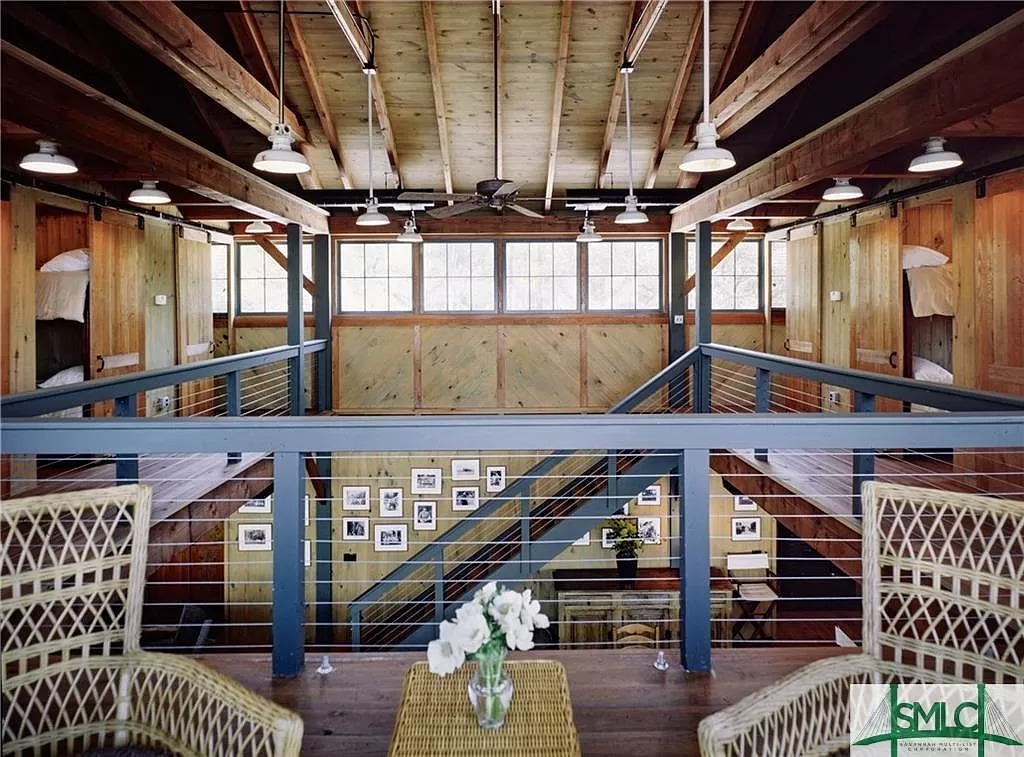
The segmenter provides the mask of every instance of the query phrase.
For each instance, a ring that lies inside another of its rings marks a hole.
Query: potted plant
[[[636,578],[638,566],[638,554],[643,550],[644,542],[639,532],[636,519],[616,518],[609,522],[612,533],[613,546],[616,556],[618,575],[627,581],[627,586],[632,587],[632,582]]]

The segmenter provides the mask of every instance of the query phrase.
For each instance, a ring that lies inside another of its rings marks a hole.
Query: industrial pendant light
[[[265,234],[272,233],[273,229],[269,224],[262,220],[255,220],[247,225],[244,230],[246,234]]]
[[[284,0],[280,0],[279,9],[279,25],[278,98],[279,102],[278,123],[273,126],[268,136],[272,148],[260,152],[254,160],[253,167],[258,170],[281,174],[298,174],[310,171],[310,166],[305,156],[293,150],[294,136],[290,127],[285,123],[284,114],[283,70],[284,66]]]
[[[840,201],[858,199],[863,197],[863,191],[857,186],[851,184],[849,178],[836,177],[833,186],[827,188],[823,193],[822,200],[827,201]]]
[[[735,218],[728,223],[725,230],[732,232],[749,232],[754,230],[754,225],[748,220],[744,218]]]
[[[698,173],[725,170],[734,167],[737,163],[729,150],[717,146],[718,135],[710,114],[710,86],[709,82],[710,52],[710,30],[709,26],[710,0],[704,0],[703,15],[703,119],[694,132],[698,146],[685,155],[679,167],[684,171]]]
[[[597,231],[593,220],[589,216],[589,211],[586,211],[584,220],[581,226],[579,235],[576,238],[576,242],[581,243],[600,242],[604,239]]]
[[[77,166],[71,158],[59,154],[57,150],[58,146],[56,142],[48,140],[39,140],[35,143],[39,146],[36,152],[25,155],[19,163],[19,167],[25,170],[48,174],[72,174],[77,172]]]
[[[372,82],[371,77],[376,73],[371,64],[363,68],[367,78],[368,141],[369,194],[366,212],[356,218],[356,224],[360,226],[375,226],[388,225],[389,218],[378,210],[378,203],[373,194],[373,119],[372,96]]]
[[[626,107],[627,158],[628,162],[628,195],[625,199],[626,209],[618,214],[614,220],[615,224],[637,224],[649,222],[647,215],[638,209],[638,200],[634,193],[632,157],[631,114],[629,88],[629,76],[633,69],[631,65],[623,65],[620,70],[624,77],[624,91]]]
[[[410,243],[423,243],[423,238],[417,228],[413,212],[410,217],[405,221],[403,231],[396,237],[396,241]]]
[[[961,157],[955,152],[944,149],[944,139],[940,137],[931,137],[924,144],[925,152],[912,160],[908,168],[909,171],[917,173],[932,172],[954,168],[963,164]]]
[[[129,196],[129,201],[134,203],[146,205],[153,205],[168,204],[172,201],[167,193],[156,187],[157,181],[153,180],[143,180],[140,187],[133,190]]]

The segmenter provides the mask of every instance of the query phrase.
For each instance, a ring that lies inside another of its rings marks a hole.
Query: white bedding
[[[953,374],[938,364],[920,356],[914,355],[912,359],[913,377],[918,380],[927,381],[951,385],[953,381]],[[911,407],[911,412],[946,412],[929,406],[913,403]]]
[[[61,371],[38,385],[41,388],[52,388],[84,382],[84,366],[74,366]],[[53,417],[62,418],[83,417],[83,408],[80,406],[45,414],[40,417]]]
[[[926,266],[907,269],[905,272],[909,280],[911,304],[913,315],[917,317],[924,317],[934,315],[954,316],[954,298],[952,264],[936,266]]]
[[[66,271],[58,272],[36,271],[36,320],[45,320],[62,319],[85,322],[85,308],[89,277],[89,271]]]

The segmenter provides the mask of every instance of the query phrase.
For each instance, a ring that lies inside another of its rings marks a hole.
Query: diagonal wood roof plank
[[[454,191],[453,186],[450,150],[450,136],[448,130],[446,108],[440,72],[437,31],[430,0],[421,0],[421,10],[427,47],[428,61],[437,127],[445,192],[450,194]]]
[[[557,163],[557,154],[567,67],[572,15],[572,0],[562,0],[561,6],[559,42],[556,67],[549,141],[547,174],[544,193],[544,212],[550,211],[551,207]]]
[[[1024,71],[1024,11],[1018,11],[997,24],[797,142],[673,209],[672,231],[691,229],[698,222],[733,215],[768,199],[776,198],[829,177],[849,175],[850,169],[911,142],[923,140],[954,125],[1024,96],[1024,77],[1004,75],[1006,71]]]

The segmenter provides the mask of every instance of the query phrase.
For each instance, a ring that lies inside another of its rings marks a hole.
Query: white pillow
[[[89,284],[89,273],[84,271],[66,272],[45,272],[41,271],[36,274],[36,320],[62,319],[85,322],[85,313],[86,295]]]
[[[940,252],[931,248],[919,245],[914,245],[904,244],[902,247],[902,269],[909,269],[921,267],[936,266],[943,265],[949,262],[949,258]]]
[[[45,381],[38,384],[38,388],[50,388],[80,383],[84,381],[84,367],[80,365],[67,368],[59,372]]]
[[[39,270],[49,272],[86,271],[90,269],[90,252],[88,248],[80,248],[61,253],[41,266]]]
[[[916,379],[938,383],[949,384],[953,384],[953,374],[941,366],[929,360],[915,355],[912,360],[913,376]]]

